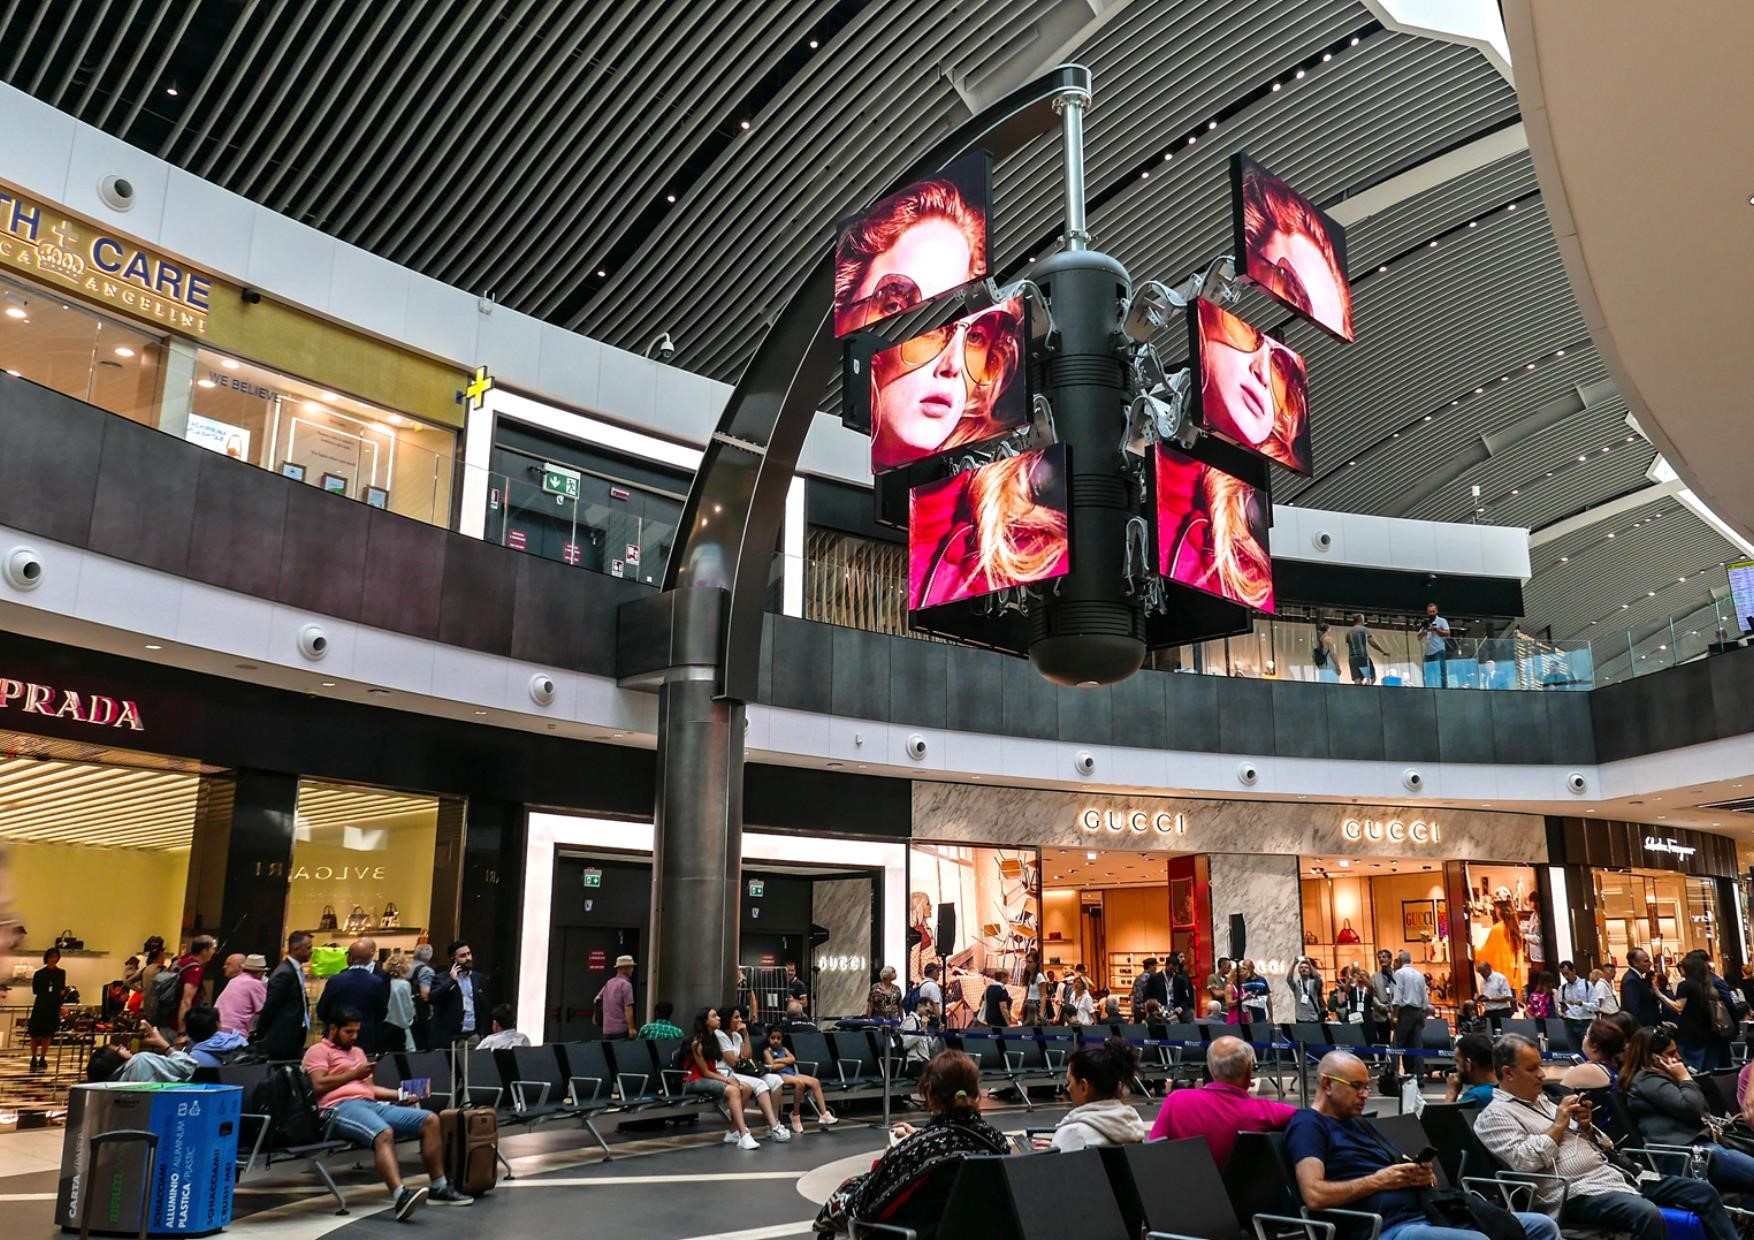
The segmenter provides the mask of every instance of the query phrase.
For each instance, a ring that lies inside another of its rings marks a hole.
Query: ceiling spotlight
[[[174,79],[165,86],[165,94],[170,97],[179,97],[179,89],[177,84]]]
[[[235,370],[239,368],[239,363],[235,360],[230,358],[226,358],[221,361],[222,367],[229,370]]]
[[[1350,41],[1350,46],[1357,47],[1361,41],[1359,36],[1353,36]]]
[[[1471,229],[1478,227],[1478,221],[1469,221],[1467,227]]]
[[[1509,375],[1502,375],[1498,378],[1500,383],[1508,382]]]
[[[1569,556],[1561,556],[1559,563],[1565,563],[1569,562]]]
[[[1585,455],[1580,455],[1576,458],[1578,463],[1584,463],[1587,459]]]
[[[1348,467],[1356,467],[1357,463],[1356,459],[1348,462]]]
[[[116,346],[113,351],[118,356],[124,358],[133,358],[136,354],[135,350],[126,346]]]
[[[1562,357],[1566,356],[1566,349],[1560,349],[1556,351],[1555,357]]]
[[[156,651],[164,649],[161,644],[153,643],[146,643],[144,646],[145,649],[151,651]]]
[[[671,204],[674,204],[677,200],[675,194],[666,194],[666,201]]]
[[[1512,497],[1520,495],[1520,489],[1512,489],[1509,493]]]
[[[606,278],[606,270],[600,269],[596,273],[599,278]]]
[[[1141,172],[1141,179],[1148,179],[1150,174],[1148,170],[1146,170]]]
[[[1387,273],[1389,269],[1387,265],[1381,265],[1378,270],[1379,274]]]
[[[1087,861],[1096,861],[1098,854],[1094,851],[1086,851],[1086,857]]]
[[[1647,597],[1655,597],[1655,591],[1653,590],[1651,591],[1647,591]]]
[[[211,389],[217,386],[215,382],[209,378],[197,379],[197,386],[206,389]]]
[[[321,683],[321,687],[329,688],[336,687],[337,682],[325,681]]]
[[[1173,153],[1166,151],[1163,156],[1164,161],[1171,161],[1173,158]]]
[[[810,40],[808,45],[811,50],[817,50],[820,45],[817,39]]]
[[[1679,583],[1684,583],[1689,579],[1684,575],[1677,578]]]
[[[1429,248],[1438,248],[1439,243],[1435,238],[1428,243]]]
[[[1208,131],[1215,130],[1219,124],[1215,119],[1208,122]]]
[[[27,319],[27,300],[18,294],[8,293],[3,297],[6,304],[5,313],[7,317],[19,320]]]
[[[1484,514],[1487,510],[1483,507],[1479,507],[1475,510],[1477,515],[1480,514]]]
[[[1627,435],[1625,438],[1625,442],[1629,443],[1634,442],[1635,436],[1633,435]]]
[[[1280,82],[1274,82],[1271,87],[1271,92],[1279,92],[1282,88]]]
[[[1301,69],[1296,70],[1295,77],[1296,79],[1301,80],[1305,77],[1305,70]]]
[[[751,130],[751,122],[745,118],[744,120],[740,121],[740,128],[745,131]]]
[[[1191,146],[1195,144],[1197,140],[1195,136],[1190,135],[1187,140],[1187,144]]]
[[[1514,202],[1507,205],[1507,210],[1513,212],[1518,208]]]
[[[1472,393],[1476,395],[1482,395],[1484,390],[1483,387],[1476,387]]]
[[[1324,53],[1322,57],[1323,64],[1332,61],[1332,53]]]
[[[1610,531],[1607,535],[1607,539],[1613,539],[1617,536],[1615,532]]]
[[[1532,371],[1536,368],[1536,364],[1532,362],[1525,364],[1525,370]]]

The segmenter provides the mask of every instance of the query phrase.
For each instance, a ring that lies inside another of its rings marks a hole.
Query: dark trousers
[[[1426,1014],[1423,1008],[1407,1006],[1396,1009],[1393,1048],[1400,1050],[1415,1050],[1422,1046]],[[1400,1057],[1402,1075],[1418,1076],[1420,1072],[1419,1060],[1416,1056],[1405,1055]]]
[[[1662,1180],[1643,1184],[1639,1192],[1569,1196],[1559,1221],[1567,1228],[1587,1228],[1629,1235],[1632,1240],[1664,1240],[1665,1229],[1659,1206],[1683,1209],[1698,1216],[1711,1240],[1735,1240],[1737,1233],[1717,1190],[1706,1182],[1677,1176],[1666,1176]]]

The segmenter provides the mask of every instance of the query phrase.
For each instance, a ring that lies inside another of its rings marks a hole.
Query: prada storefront
[[[916,783],[908,876],[908,974],[914,980],[929,960],[943,963],[952,1023],[972,1021],[982,973],[1004,972],[1021,1012],[1023,972],[1033,951],[1057,981],[1082,964],[1095,992],[1127,997],[1144,959],[1182,950],[1198,988],[1219,955],[1243,956],[1268,983],[1273,1020],[1292,1019],[1285,978],[1301,955],[1314,959],[1327,987],[1351,964],[1373,967],[1376,950],[1408,950],[1427,972],[1440,1011],[1469,996],[1472,964],[1480,956],[1513,963],[1520,978],[1545,961],[1551,915],[1544,820],[1530,815],[1381,804],[1111,797],[954,784]]]
[[[1579,971],[1606,963],[1622,966],[1631,947],[1646,948],[1658,969],[1674,969],[1683,955],[1698,947],[1711,955],[1721,976],[1734,978],[1749,955],[1739,893],[1735,842],[1727,837],[1647,823],[1555,817],[1548,819],[1549,846],[1555,866],[1562,867],[1570,897],[1569,922]]]

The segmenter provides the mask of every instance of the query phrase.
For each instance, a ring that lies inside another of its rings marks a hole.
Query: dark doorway
[[[598,994],[614,973],[614,960],[623,953],[638,960],[639,929],[631,927],[574,926],[558,929],[552,937],[544,1041],[549,1043],[602,1038],[602,1031],[593,1018],[593,1008]],[[645,1010],[639,990],[641,975],[637,967],[633,976],[636,1021]]]

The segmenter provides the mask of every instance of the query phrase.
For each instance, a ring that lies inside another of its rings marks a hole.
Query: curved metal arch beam
[[[721,697],[746,703],[756,698],[765,597],[784,514],[786,494],[823,390],[834,373],[839,353],[832,325],[833,255],[825,252],[774,320],[735,387],[692,482],[663,582],[666,591],[684,588],[724,589],[729,594],[720,643]],[[1066,63],[1025,84],[952,130],[872,201],[933,173],[972,151],[984,149],[998,160],[1057,127],[1054,99],[1071,92],[1091,93],[1091,74],[1085,66]]]

